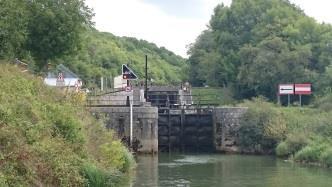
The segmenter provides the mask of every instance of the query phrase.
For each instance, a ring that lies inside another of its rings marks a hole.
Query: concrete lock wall
[[[155,107],[133,107],[133,135],[134,143],[137,147],[137,152],[142,153],[154,153],[158,152],[158,109]],[[93,107],[89,109],[96,117],[103,118],[106,127],[114,130],[119,139],[125,139],[128,141],[130,137],[130,107]]]
[[[225,152],[240,152],[240,149],[238,145],[238,131],[240,127],[240,120],[243,115],[247,110],[247,108],[241,107],[219,107],[214,109],[214,133],[215,145],[216,151]]]

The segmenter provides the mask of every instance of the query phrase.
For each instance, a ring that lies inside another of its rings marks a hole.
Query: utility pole
[[[133,101],[131,101],[130,104],[130,146],[132,150],[133,147]]]
[[[144,97],[147,102],[147,88],[148,80],[147,82],[148,76],[148,65],[147,67],[148,61],[148,57],[149,56],[145,55],[145,90]]]

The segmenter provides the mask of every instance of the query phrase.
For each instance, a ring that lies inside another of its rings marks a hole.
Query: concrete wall
[[[158,109],[155,107],[133,107],[133,138],[138,140],[138,153],[153,153],[158,152]],[[106,127],[114,130],[116,135],[121,139],[125,138],[129,139],[130,135],[130,107],[93,107],[89,109],[96,117],[101,118],[105,121],[105,125]]]
[[[238,132],[240,125],[240,119],[243,114],[247,111],[247,108],[229,107],[223,107],[219,108],[219,107],[214,109],[214,135],[216,151],[227,152],[240,152],[240,148],[238,146]]]
[[[127,96],[129,96],[130,101],[131,101],[135,102],[132,104],[137,105],[143,105],[145,101],[144,96],[144,90],[140,89],[133,89],[131,92],[121,91],[122,92],[110,93],[98,96],[90,96],[88,99],[88,104],[96,106],[101,105],[108,106],[106,105],[113,106],[125,106],[127,101]]]

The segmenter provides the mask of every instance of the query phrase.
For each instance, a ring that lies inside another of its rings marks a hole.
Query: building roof
[[[56,67],[54,70],[49,71],[47,77],[45,78],[58,78],[59,73],[63,73],[64,78],[67,79],[65,78],[74,79],[79,79],[79,77],[74,73],[62,64],[61,64],[57,66]]]

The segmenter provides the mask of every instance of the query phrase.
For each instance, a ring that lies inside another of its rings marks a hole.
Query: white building
[[[60,64],[53,70],[48,72],[47,77],[44,78],[44,83],[49,86],[60,87],[74,87],[79,88],[83,85],[82,81],[76,74],[71,71],[66,67],[64,65]]]
[[[115,77],[114,78],[114,88],[117,89],[124,89],[127,85],[127,80],[124,80],[122,75],[119,76]]]

